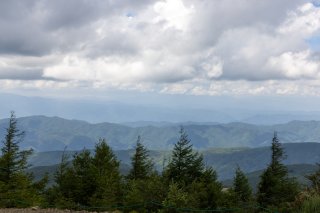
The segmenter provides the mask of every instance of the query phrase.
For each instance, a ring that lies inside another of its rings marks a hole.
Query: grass
[[[50,209],[39,209],[31,208],[21,209],[11,208],[9,209],[0,209],[0,213],[90,213],[87,211],[80,211],[68,210]],[[89,212],[92,213],[94,212]]]

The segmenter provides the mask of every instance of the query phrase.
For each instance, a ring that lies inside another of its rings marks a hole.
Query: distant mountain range
[[[66,145],[68,150],[80,150],[84,147],[92,149],[99,138],[106,138],[111,147],[116,150],[132,148],[136,142],[138,135],[141,135],[143,142],[147,148],[154,150],[170,150],[178,139],[180,124],[160,125],[161,126],[152,125],[133,127],[128,125],[109,123],[105,123],[91,124],[84,121],[63,119],[58,117],[32,116],[30,117],[23,117],[18,119],[19,128],[27,133],[24,140],[21,144],[21,148],[32,148],[37,151],[44,151],[63,150]],[[195,148],[199,149],[241,147],[255,147],[268,146],[271,142],[274,131],[277,131],[281,142],[285,143],[298,142],[316,142],[320,141],[320,121],[293,121],[285,124],[271,125],[257,125],[242,123],[214,124],[215,123],[185,123],[183,124]],[[0,138],[4,138],[5,130],[9,121],[3,118],[0,122]]]
[[[238,164],[245,173],[251,173],[265,169],[270,161],[271,155],[270,147],[261,147],[259,148],[242,148],[212,149],[201,151],[204,157],[204,160],[207,166],[212,166],[217,172],[220,180],[232,179],[233,175]],[[287,156],[287,158],[282,162],[287,165],[299,165],[303,164],[308,165],[313,165],[311,170],[315,168],[316,163],[320,162],[320,143],[292,143],[290,144],[283,144],[283,147]],[[63,151],[52,151],[50,152],[42,152],[36,153],[30,158],[29,162],[33,167],[33,171],[44,171],[53,170],[60,161]],[[153,159],[155,166],[158,171],[162,171],[163,167],[167,164],[170,159],[171,151],[158,151],[152,150],[148,153]],[[130,167],[130,158],[133,153],[133,149],[128,150],[118,150],[114,151],[117,157],[121,162],[121,169],[124,174]],[[297,172],[292,173],[299,173],[300,170],[305,175],[309,170],[304,171],[299,167]],[[68,151],[67,153],[71,158],[76,151]],[[258,176],[253,174],[256,178]]]

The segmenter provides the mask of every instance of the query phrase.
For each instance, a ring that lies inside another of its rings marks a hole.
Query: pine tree
[[[282,206],[285,202],[289,202],[293,201],[298,191],[298,185],[295,179],[289,178],[288,175],[287,168],[280,162],[285,158],[283,149],[279,141],[276,133],[275,133],[272,141],[271,152],[272,150],[271,162],[268,167],[263,173],[260,178],[261,178],[258,188],[258,196],[257,198],[260,205],[265,206]]]
[[[69,163],[67,155],[63,154],[61,163],[55,175],[55,180],[56,184],[49,190],[48,189],[47,197],[49,205],[55,205],[62,208],[80,209],[84,206],[89,206],[102,207],[118,205],[120,204],[122,193],[122,178],[119,171],[119,163],[111,149],[106,143],[105,139],[100,139],[98,143],[96,144],[93,157],[90,152],[91,151],[84,149],[81,153],[76,153],[73,157],[72,164]]]
[[[135,179],[145,179],[149,177],[152,173],[153,171],[152,169],[153,165],[151,159],[149,158],[148,151],[142,144],[141,142],[141,138],[142,137],[138,136],[134,155],[131,158],[131,164],[132,168],[131,168],[127,177],[127,178],[132,180]]]
[[[79,153],[76,153],[72,162],[72,167],[75,179],[73,180],[76,184],[75,183],[75,188],[72,190],[76,193],[74,193],[74,202],[81,205],[88,206],[89,204],[89,200],[93,195],[95,192],[97,187],[99,187],[96,182],[95,176],[94,175],[92,162],[93,162],[90,151],[85,149]]]
[[[122,178],[120,174],[119,167],[119,162],[114,154],[112,150],[107,144],[105,139],[100,139],[98,143],[95,147],[95,153],[92,160],[94,177],[96,181],[97,187],[93,195],[90,200],[91,206],[106,206],[119,205],[121,200],[122,192]]]
[[[2,142],[3,146],[1,150],[2,151],[2,155],[0,160],[1,166],[0,180],[7,183],[12,180],[13,176],[17,174],[22,173],[28,166],[27,162],[27,158],[32,154],[32,150],[27,150],[19,151],[19,145],[22,141],[25,133],[17,128],[17,120],[13,111],[11,114],[9,121],[9,126],[6,130],[5,140]]]
[[[166,174],[169,180],[171,180],[182,183],[187,185],[191,183],[202,175],[204,168],[203,157],[198,152],[194,152],[191,144],[187,134],[181,126],[180,133],[180,137],[177,143],[176,143],[172,152],[172,158],[167,167]]]
[[[65,148],[61,157],[61,161],[55,173],[54,174],[54,182],[55,184],[47,190],[46,197],[47,205],[50,206],[55,206],[61,208],[72,208],[75,206],[74,197],[74,189],[76,188],[75,175],[71,167],[73,165],[69,163],[70,157],[70,156],[66,154],[66,148]]]
[[[240,168],[239,165],[236,170],[235,175],[233,182],[233,188],[236,198],[237,201],[243,202],[247,202],[251,200],[252,196],[252,191],[251,189],[247,178]]]
[[[29,206],[41,201],[40,200],[40,194],[45,184],[46,177],[37,183],[33,183],[33,178],[31,174],[27,174],[25,171],[28,167],[28,162],[27,164],[28,157],[32,154],[32,150],[26,150],[20,151],[19,145],[22,141],[24,136],[24,132],[19,130],[17,126],[17,120],[13,111],[11,115],[9,119],[9,125],[6,131],[5,139],[2,142],[3,146],[1,150],[0,165],[0,206],[5,207],[16,207]]]
[[[76,208],[76,201],[78,185],[78,181],[72,165],[73,165],[74,158],[70,164],[69,159],[69,155],[66,154],[64,149],[63,155],[62,153],[61,161],[56,172],[55,173],[54,177],[55,185],[51,188],[48,191],[47,196],[47,200],[49,205],[54,205],[60,208],[72,208],[70,209]]]
[[[189,187],[185,187],[190,197],[189,200],[189,206],[192,206],[193,208],[204,209],[215,209],[221,204],[223,197],[222,189],[222,185],[218,180],[216,172],[210,167],[209,167],[205,169],[205,170],[201,176],[201,177],[193,181]]]
[[[61,190],[64,188],[64,182],[67,171],[69,167],[69,155],[66,154],[66,147],[63,152],[61,157],[61,161],[54,175],[54,180],[57,187]]]

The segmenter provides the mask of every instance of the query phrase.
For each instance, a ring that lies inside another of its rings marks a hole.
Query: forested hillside
[[[33,150],[21,150],[19,145],[23,140],[25,132],[18,128],[18,122],[13,112],[11,114],[2,144],[0,160],[0,207],[5,208],[39,206],[46,208],[52,207],[57,208],[79,210],[115,210],[123,212],[131,211],[144,212],[178,212],[219,211],[228,212],[233,211],[254,213],[267,211],[286,212],[307,212],[303,209],[318,209],[320,168],[314,165],[304,164],[286,166],[284,162],[288,154],[298,154],[292,159],[288,159],[287,163],[291,163],[307,154],[311,150],[318,153],[319,144],[313,143],[287,144],[285,148],[280,142],[277,133],[274,132],[268,152],[265,148],[254,148],[213,149],[200,152],[194,149],[186,130],[181,126],[178,134],[178,138],[172,149],[167,152],[151,152],[144,146],[141,136],[137,137],[133,151],[119,151],[117,156],[105,138],[101,138],[96,142],[93,150],[84,148],[80,151],[74,152],[69,151],[38,153],[32,156]],[[259,161],[260,158],[268,160],[260,165],[263,169],[247,176],[242,168],[251,164],[249,161]],[[231,173],[232,181],[221,182],[218,171],[212,164],[220,159],[221,168]],[[60,163],[55,165],[29,168],[28,161],[43,164],[50,161],[53,156],[60,159]],[[309,160],[314,160],[318,158],[315,153]],[[162,159],[162,168],[159,170],[159,159]],[[120,157],[125,161],[129,159],[128,164],[121,162]],[[229,167],[224,168],[227,163],[229,159]],[[243,161],[244,155],[249,158]],[[153,158],[150,154],[158,157]]]
[[[132,148],[138,135],[142,136],[145,146],[152,150],[167,150],[172,148],[177,138],[176,132],[180,129],[180,125],[158,126],[131,127],[119,124],[107,123],[91,124],[83,121],[73,120],[68,120],[56,117],[34,116],[30,117],[19,118],[19,128],[24,129],[26,133],[25,138],[21,145],[22,148],[32,148],[37,151],[47,151],[62,150],[67,146],[68,150],[80,150],[84,147],[92,149],[96,141],[101,137],[107,139],[110,146],[116,150]],[[255,147],[268,146],[270,143],[270,137],[276,129],[279,133],[279,138],[283,143],[292,142],[316,142],[320,141],[320,121],[293,121],[286,124],[263,126],[240,123],[196,125],[197,124],[183,125],[188,132],[190,138],[193,142],[195,148],[199,149],[237,147]],[[0,120],[0,136],[3,137],[7,120]]]
[[[204,157],[204,161],[207,166],[211,166],[217,171],[219,180],[224,180],[233,177],[236,166],[239,165],[245,173],[249,173],[265,169],[270,159],[271,152],[269,147],[262,147],[258,148],[239,148],[211,149],[200,151]],[[292,143],[290,144],[283,144],[287,158],[283,161],[285,165],[302,164],[315,164],[320,162],[320,143]],[[29,162],[33,167],[38,167],[40,166],[40,169],[46,168],[50,170],[56,167],[41,167],[42,166],[56,165],[60,162],[63,151],[51,151],[49,152],[43,152],[35,153],[30,157]],[[155,166],[158,171],[162,171],[164,165],[170,161],[170,150],[164,151],[150,150],[149,154],[155,164]],[[114,152],[119,160],[124,172],[128,170],[128,166],[131,160],[131,157],[134,153],[134,149],[128,150],[115,150]],[[65,153],[71,157],[78,151],[66,151]]]

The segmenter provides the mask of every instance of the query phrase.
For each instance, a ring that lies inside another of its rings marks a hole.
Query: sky
[[[18,0],[0,0],[0,92],[19,95],[62,98],[66,99],[87,97],[100,99],[109,98],[120,101],[129,97],[147,97],[154,94],[159,102],[167,100],[167,96],[178,97],[180,101],[184,97],[192,103],[205,96],[207,100],[224,97],[243,97],[260,100],[264,97],[275,96],[285,101],[294,98],[297,104],[301,98],[309,97],[316,102],[320,94],[320,1],[291,0],[134,0]]]

